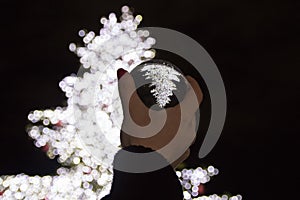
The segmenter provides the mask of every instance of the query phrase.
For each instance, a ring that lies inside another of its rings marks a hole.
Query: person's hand
[[[198,109],[203,97],[201,89],[196,80],[189,76],[186,77],[190,87],[188,87],[185,97],[178,105],[158,111],[150,109],[142,102],[137,93],[135,83],[131,75],[126,71],[122,69],[118,69],[118,87],[123,109],[124,119],[121,130],[121,146],[124,147],[132,145],[142,146],[150,148],[159,152],[175,167],[183,161],[189,156],[189,148],[195,139],[196,135],[196,116],[195,114]],[[169,148],[163,148],[167,146]]]

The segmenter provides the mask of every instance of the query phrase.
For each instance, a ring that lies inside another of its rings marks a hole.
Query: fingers
[[[197,134],[196,125],[196,116],[194,113],[194,117],[192,119],[190,123],[190,126],[189,126],[191,129],[190,134],[192,134],[194,138],[191,144],[192,145],[195,143]]]
[[[190,76],[186,76],[186,78],[188,81],[190,85],[194,91],[197,97],[198,102],[198,106],[200,105],[203,99],[203,94],[201,89],[198,83],[195,79]]]
[[[201,89],[198,83],[195,79],[190,76],[186,76],[186,78],[188,82],[188,89],[184,98],[181,103],[180,103],[174,107],[173,106],[172,112],[177,113],[178,113],[178,110],[181,110],[182,119],[188,121],[194,116],[194,114],[197,110],[203,99],[203,94]]]
[[[134,81],[131,75],[125,70],[121,68],[117,70],[118,78],[118,86],[120,97],[122,104],[123,108],[126,107],[128,107],[130,98],[133,93],[134,93],[136,88],[135,85]]]

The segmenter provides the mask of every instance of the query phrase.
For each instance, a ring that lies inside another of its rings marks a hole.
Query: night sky
[[[299,76],[300,71],[299,52],[299,2],[291,0],[282,1],[276,0],[263,0],[259,1],[239,0],[218,1],[186,0],[118,1],[88,0],[84,1],[56,0],[35,0],[17,1],[1,0],[1,30],[1,106],[0,175],[23,173],[31,175],[38,175],[54,174],[59,165],[55,160],[50,160],[40,149],[36,148],[25,132],[25,127],[28,123],[27,116],[31,110],[53,108],[64,104],[65,98],[57,83],[66,76],[77,72],[80,65],[77,57],[67,49],[70,42],[82,43],[77,31],[83,28],[97,32],[101,27],[99,21],[102,16],[106,16],[111,12],[116,12],[119,16],[121,7],[126,4],[135,8],[135,14],[142,14],[144,18],[141,26],[165,27],[179,31],[191,37],[201,44],[211,56],[218,67],[224,81],[227,93],[228,109],[225,127],[217,144],[211,153],[203,159],[197,159],[201,139],[193,146],[191,156],[187,161],[189,166],[207,166],[211,164],[220,169],[220,174],[205,186],[208,194],[229,192],[242,195],[246,199],[252,200],[263,199],[279,199],[293,194],[299,182],[298,168],[295,163],[299,158],[299,118],[300,83]],[[201,116],[209,115],[209,100],[207,97],[201,110]]]

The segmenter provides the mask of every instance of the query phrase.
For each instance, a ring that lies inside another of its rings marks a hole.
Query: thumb
[[[145,118],[146,120],[148,118],[148,114],[147,110],[148,110],[144,104],[139,97],[136,91],[136,88],[134,80],[131,74],[127,71],[121,68],[117,70],[118,81],[118,85],[119,93],[122,105],[124,115],[125,119],[127,117],[132,117],[133,121],[137,122],[140,121],[145,122]]]
[[[123,108],[124,110],[125,104],[127,108],[128,107],[130,98],[135,91],[136,88],[135,85],[134,81],[132,77],[129,73],[129,72],[121,68],[117,70],[118,84],[119,93]]]

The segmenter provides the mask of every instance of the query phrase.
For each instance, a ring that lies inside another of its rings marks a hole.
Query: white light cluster
[[[73,43],[69,45],[69,49],[77,54],[83,67],[88,71],[78,76],[68,76],[59,83],[60,88],[64,91],[68,99],[66,108],[58,107],[54,110],[35,110],[28,115],[28,119],[34,124],[28,131],[29,136],[33,138],[35,145],[45,150],[50,158],[57,158],[61,164],[71,167],[70,171],[65,168],[58,169],[58,176],[51,177],[51,190],[46,192],[45,199],[59,199],[60,195],[64,199],[92,199],[78,192],[78,197],[72,198],[68,192],[76,191],[76,188],[84,189],[84,192],[92,195],[96,194],[98,200],[109,192],[112,176],[112,164],[113,158],[120,145],[119,137],[120,125],[123,119],[121,104],[117,91],[117,69],[121,68],[130,71],[144,60],[153,58],[155,54],[150,48],[155,43],[155,39],[149,37],[149,31],[136,29],[143,18],[139,15],[134,17],[127,6],[122,7],[122,19],[119,23],[114,13],[109,14],[108,18],[101,18],[102,27],[99,36],[92,32],[79,31],[79,35],[83,37],[84,47],[78,47]],[[34,199],[34,195],[23,193],[20,197],[19,192],[18,186],[8,184],[8,179],[18,181],[21,176],[24,181],[31,178],[22,174],[15,176],[3,176],[0,186],[0,199],[10,199],[16,197]],[[73,179],[82,181],[72,188],[67,181]],[[67,188],[71,189],[60,194],[54,191],[54,188]],[[42,185],[40,185],[36,192],[42,194]],[[40,182],[41,177],[35,177]]]
[[[230,196],[226,195],[219,196],[215,194],[207,196],[203,196],[196,198],[192,199],[195,200],[242,200],[242,196],[240,195],[233,196],[229,197]]]
[[[202,184],[209,182],[210,178],[211,177],[218,174],[218,170],[212,166],[209,166],[207,170],[200,167],[199,167],[195,169],[183,169],[181,172],[179,171],[176,172],[177,176],[178,176],[183,188],[190,193],[191,196],[195,197],[199,196],[198,189],[199,191],[199,185]]]
[[[241,200],[242,196],[241,195],[233,196],[229,197],[228,195],[224,195],[220,196],[216,195],[216,194],[208,196],[202,196],[200,192],[199,194],[199,189],[200,185],[209,182],[211,178],[219,173],[219,169],[212,167],[214,166],[210,166],[206,169],[202,169],[204,168],[199,167],[195,169],[184,169],[181,171],[176,171],[176,173],[180,181],[184,191],[183,193],[184,197],[185,200]]]
[[[37,200],[41,199],[48,200],[53,199],[57,200],[76,199],[85,199],[94,200],[101,199],[105,195],[109,193],[110,187],[111,177],[105,172],[101,173],[99,169],[94,169],[87,172],[84,165],[81,164],[71,169],[64,168],[60,168],[57,170],[58,176],[30,176],[23,174],[19,174],[15,176],[3,176],[0,180],[0,191],[3,191],[3,194],[0,193],[0,199],[10,199],[8,200],[15,199]]]
[[[92,32],[79,31],[79,35],[83,37],[84,47],[77,47],[75,43],[70,44],[69,49],[77,54],[83,67],[89,71],[82,74],[69,76],[63,79],[59,84],[60,88],[64,91],[68,99],[66,107],[58,107],[53,110],[35,110],[29,114],[28,118],[33,124],[28,130],[28,135],[33,138],[36,146],[43,149],[50,158],[57,158],[64,167],[58,168],[56,176],[30,176],[23,174],[0,177],[0,200],[23,199],[29,200],[42,199],[46,200],[85,199],[100,199],[110,192],[113,171],[112,161],[120,145],[119,137],[120,125],[123,119],[123,114],[120,100],[118,95],[116,71],[120,68],[130,71],[144,60],[153,58],[156,54],[150,49],[155,42],[154,38],[149,37],[149,32],[144,30],[136,30],[142,19],[140,15],[134,17],[126,5],[122,9],[122,19],[119,23],[114,13],[110,14],[108,18],[101,18],[102,28],[99,36]],[[209,181],[209,177],[216,174],[215,170],[198,168],[194,170],[185,170],[176,173],[183,177],[182,182],[189,183],[196,185]],[[191,191],[186,188],[184,192],[185,198]],[[230,200],[239,200],[232,197]]]

